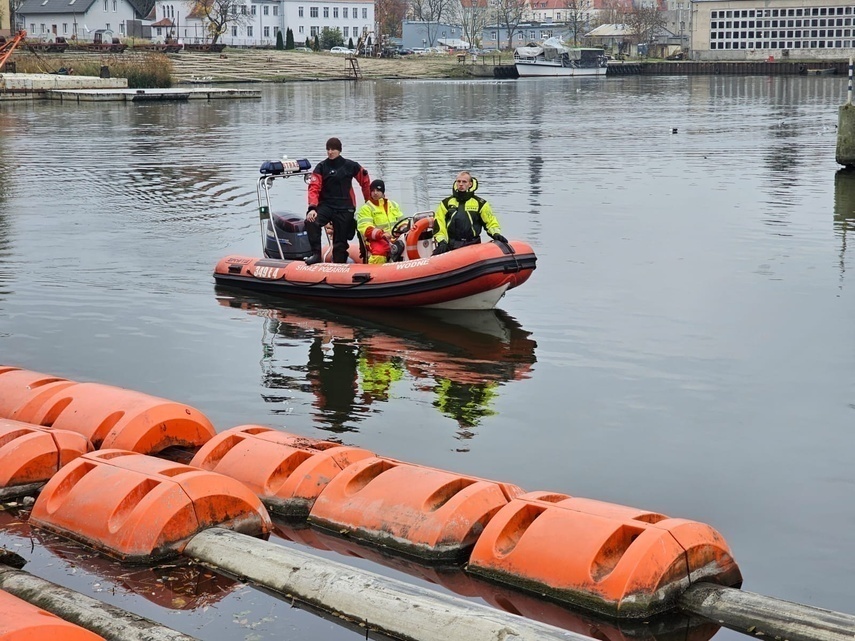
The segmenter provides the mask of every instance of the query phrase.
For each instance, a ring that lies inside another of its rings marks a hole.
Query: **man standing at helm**
[[[356,208],[356,200],[352,185],[353,178],[357,180],[361,187],[364,200],[369,200],[370,179],[367,171],[358,163],[341,156],[342,144],[338,138],[332,137],[326,143],[327,158],[316,165],[311,176],[308,191],[308,206],[306,220],[307,237],[313,254],[304,260],[309,265],[321,262],[321,228],[328,223],[332,223],[333,231],[333,246],[332,255],[334,263],[346,263],[348,258],[348,241],[355,236],[356,229],[354,215]]]
[[[506,243],[507,239],[502,235],[499,223],[487,201],[475,195],[478,185],[477,180],[473,178],[469,172],[464,171],[459,173],[454,183],[452,195],[442,200],[435,210],[434,238],[437,244],[432,255],[437,255],[466,245],[480,243],[480,234],[483,228],[493,240]]]

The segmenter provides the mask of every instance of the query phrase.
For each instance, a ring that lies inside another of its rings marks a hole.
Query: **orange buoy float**
[[[76,384],[75,382],[62,378],[9,366],[0,366],[0,418],[18,419],[19,412],[26,412],[27,408],[34,405],[39,406],[57,392]]]
[[[523,492],[518,486],[470,477],[384,458],[372,457],[354,463],[335,477],[319,495],[309,515],[309,521],[315,526],[421,559],[432,561],[459,561],[471,548],[491,517],[510,500]]]
[[[6,419],[0,419],[0,499],[4,499],[27,494],[36,490],[47,481],[62,467],[76,458],[92,450],[92,446],[86,438],[78,433],[65,430],[57,430]]]
[[[103,637],[74,624],[70,623],[53,614],[28,603],[4,591],[0,591],[0,641],[33,641],[45,639],[60,639],[64,641],[104,641]]]
[[[406,255],[408,259],[413,260],[425,257],[420,252],[422,236],[433,224],[433,217],[425,217],[415,221],[412,226],[406,237]]]
[[[547,492],[534,492],[517,497],[493,517],[474,547],[466,570],[474,574],[615,617],[626,618],[646,617],[673,607],[677,598],[690,584],[701,580],[727,586],[741,585],[741,575],[726,543],[719,533],[707,525],[622,506]]]
[[[149,562],[181,553],[188,540],[203,529],[217,526],[254,536],[268,536],[272,526],[267,512],[257,497],[242,483],[219,474],[133,452],[111,449],[85,454],[64,467],[46,484],[32,508],[30,524],[83,542],[122,560]]]
[[[40,403],[28,403],[26,409],[16,412],[16,420],[78,432],[88,438],[96,448],[113,448],[145,453],[155,453],[171,446],[199,447],[215,435],[215,429],[207,417],[190,406],[126,389],[95,383],[78,383],[58,391]]]
[[[318,496],[330,481],[344,469],[356,461],[375,456],[373,452],[332,442],[306,438],[257,425],[244,425],[222,432],[206,443],[193,458],[189,465],[222,474],[243,482],[273,512],[290,517],[306,518]]]

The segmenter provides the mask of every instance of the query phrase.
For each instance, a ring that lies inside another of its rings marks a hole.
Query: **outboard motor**
[[[304,218],[291,214],[280,216],[273,213],[267,224],[265,238],[265,246],[264,250],[265,256],[272,259],[301,260],[312,254],[307,235]],[[274,235],[273,225],[276,226]]]

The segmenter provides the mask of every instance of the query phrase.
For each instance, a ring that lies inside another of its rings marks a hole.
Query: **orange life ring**
[[[409,260],[419,259],[421,257],[418,250],[418,242],[421,236],[428,228],[432,227],[433,221],[433,217],[426,217],[415,221],[406,238],[406,255]]]

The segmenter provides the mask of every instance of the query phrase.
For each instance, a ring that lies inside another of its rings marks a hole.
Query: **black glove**
[[[508,244],[508,240],[502,235],[500,233],[496,233],[491,235],[491,237],[493,240]]]
[[[433,256],[439,255],[444,253],[449,250],[448,243],[447,241],[440,241],[436,246],[432,253]]]

